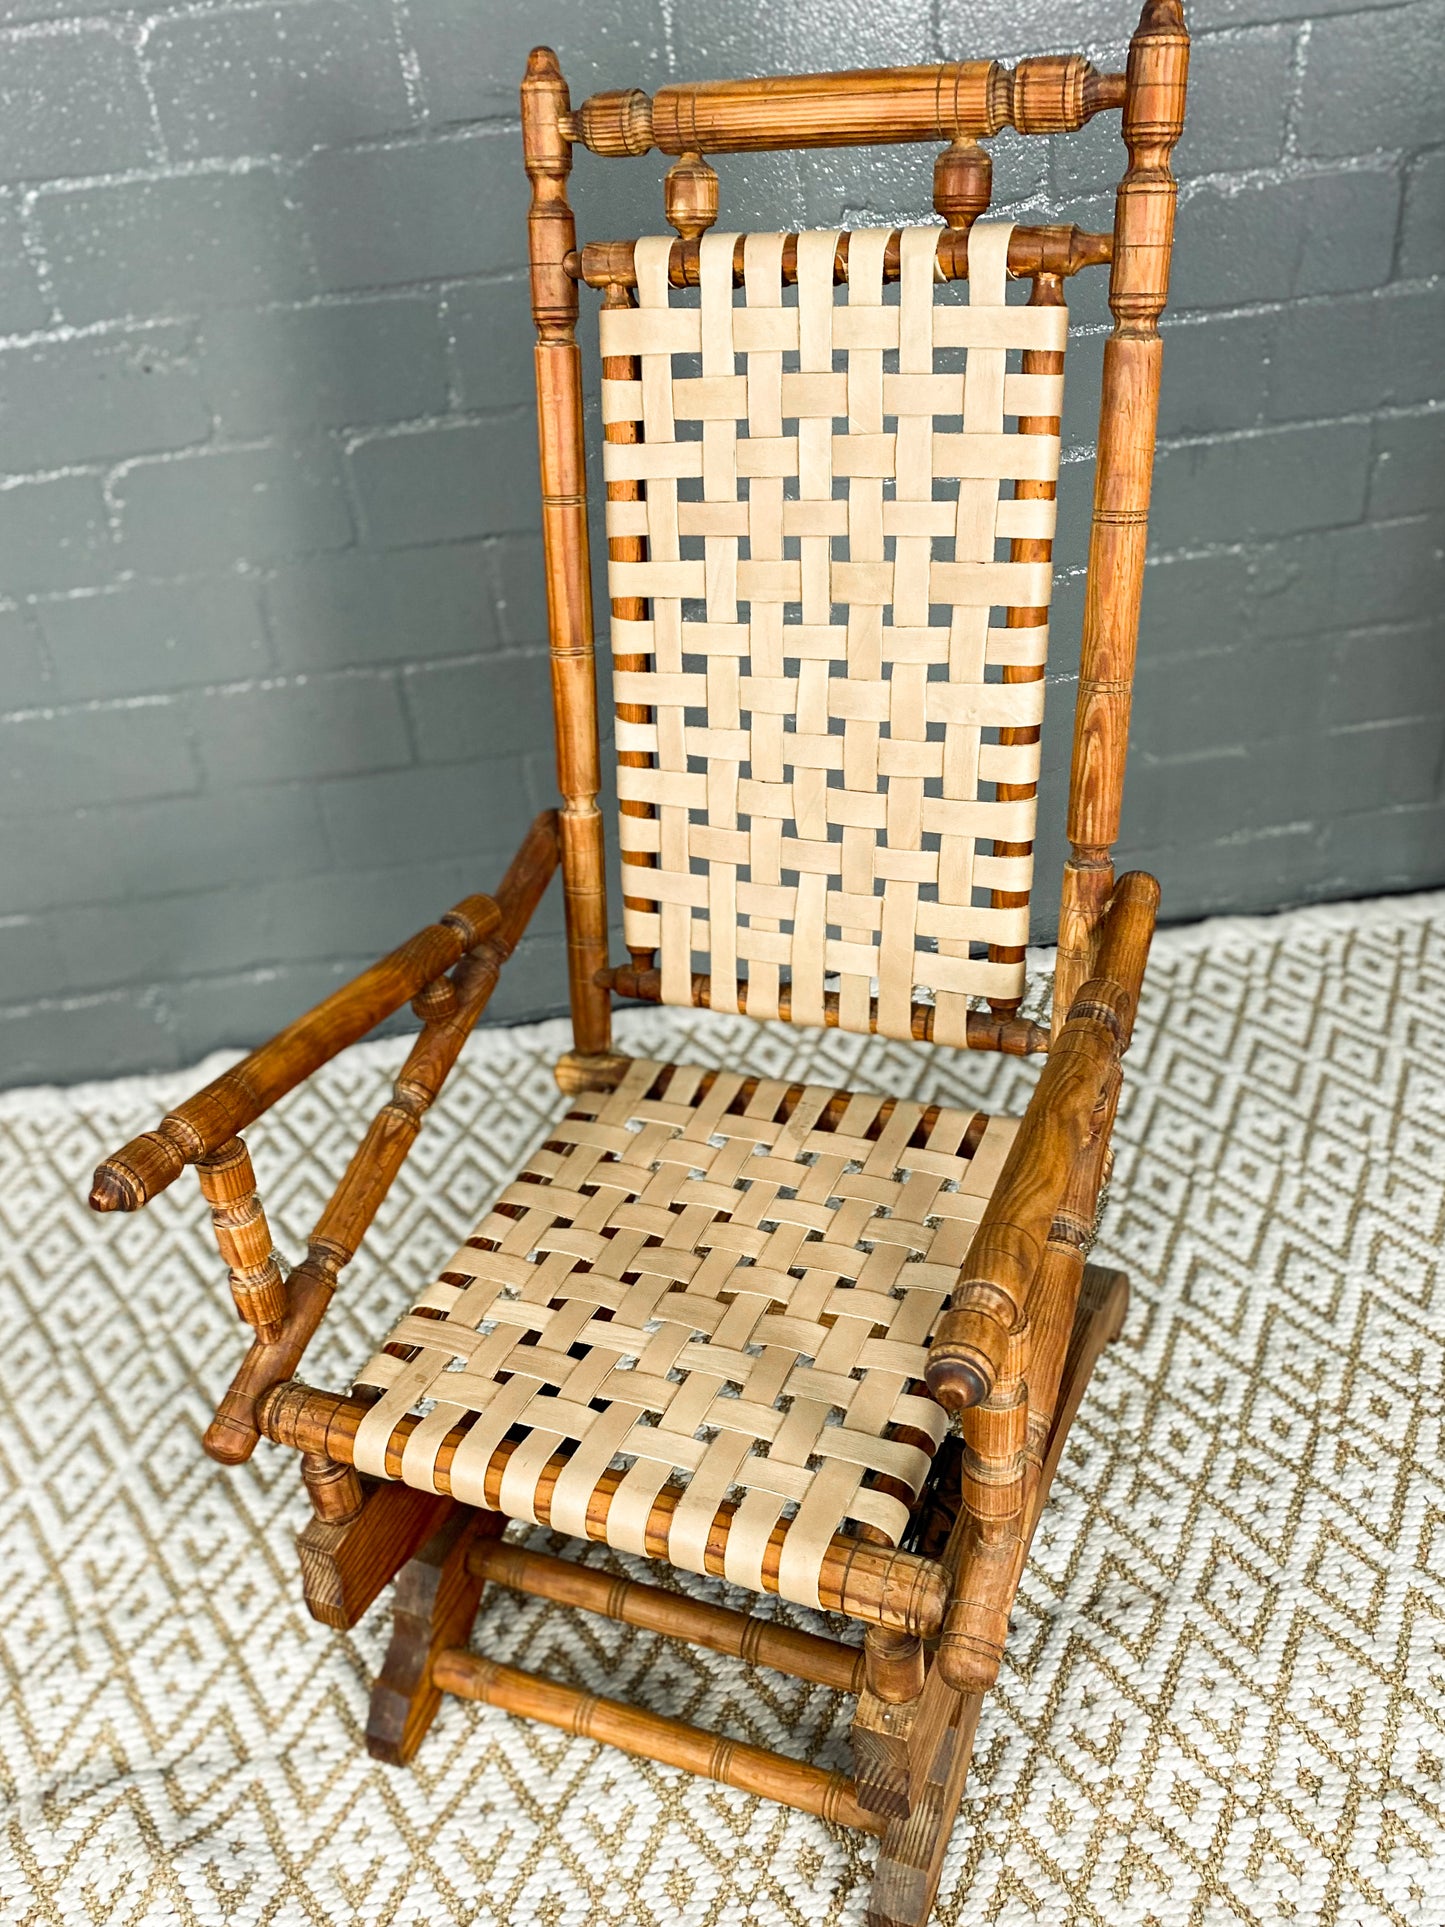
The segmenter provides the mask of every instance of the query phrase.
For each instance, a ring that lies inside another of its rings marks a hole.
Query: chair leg
[[[459,1506],[399,1573],[395,1597],[393,1631],[384,1662],[372,1690],[367,1725],[367,1747],[372,1756],[395,1766],[411,1762],[440,1705],[442,1694],[432,1679],[433,1659],[444,1649],[466,1646],[486,1580],[468,1570],[468,1555],[479,1541],[498,1538],[508,1523],[505,1515]]]
[[[923,1691],[911,1705],[891,1708],[870,1700],[864,1733],[855,1728],[860,1791],[864,1804],[886,1817],[866,1918],[868,1927],[925,1927],[933,1907],[946,1850],[963,1795],[983,1694],[955,1692],[931,1666]],[[1122,1272],[1090,1264],[1084,1268],[1074,1326],[1034,1505],[1031,1531],[1042,1510],[1072,1422],[1102,1349],[1120,1335],[1128,1303],[1128,1280]]]
[[[433,1535],[454,1504],[444,1495],[420,1492],[398,1483],[361,1482],[361,1507],[338,1518],[314,1517],[297,1537],[305,1600],[312,1616],[338,1631],[353,1627],[401,1567]],[[328,1478],[321,1489],[331,1497],[344,1487]]]
[[[957,1695],[953,1716],[936,1743],[933,1758],[918,1783],[908,1815],[890,1820],[883,1834],[866,1916],[867,1927],[926,1927],[940,1880],[943,1860],[962,1798],[983,1695]]]

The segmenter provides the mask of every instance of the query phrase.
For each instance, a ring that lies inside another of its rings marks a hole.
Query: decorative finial
[[[961,135],[937,155],[933,178],[933,205],[950,229],[966,232],[978,217],[987,211],[991,196],[992,174],[991,157],[975,138]]]
[[[1137,29],[1140,34],[1176,34],[1186,32],[1186,28],[1182,0],[1145,0]]]
[[[719,186],[717,172],[698,152],[683,154],[668,171],[664,184],[664,200],[666,219],[685,240],[695,239],[716,222],[719,204]]]

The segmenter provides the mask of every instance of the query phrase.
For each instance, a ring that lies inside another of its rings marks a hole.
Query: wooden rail
[[[881,1832],[881,1822],[859,1805],[853,1783],[843,1776],[637,1708],[453,1648],[443,1650],[432,1663],[432,1683],[446,1693],[500,1707],[578,1736],[608,1744],[632,1755],[679,1767],[696,1775],[800,1809],[830,1821],[872,1833]]]
[[[513,1590],[582,1609],[619,1622],[701,1646],[842,1692],[860,1692],[864,1675],[863,1653],[856,1647],[771,1622],[500,1541],[476,1545],[467,1559],[472,1575]]]
[[[1046,1051],[1049,1043],[1048,1027],[1014,1016],[999,1019],[984,1011],[967,1012],[967,1047],[1021,1056]],[[640,969],[621,965],[599,973],[597,981],[619,997],[654,1003],[661,1002],[661,971],[655,968]],[[911,1019],[912,1036],[919,1041],[932,1041],[935,1011],[931,1004],[914,1004]],[[711,1008],[710,978],[704,973],[692,975],[692,1001],[695,1008]],[[838,992],[829,992],[824,995],[824,1027],[837,1027],[840,1020]],[[791,989],[785,985],[779,991],[779,1020],[791,1021]],[[747,985],[745,981],[738,985],[737,1002],[740,1012],[747,1012]],[[870,1015],[870,1031],[877,1032],[876,999]]]
[[[491,935],[465,956],[450,978],[441,978],[447,994],[433,996],[433,1008],[394,1082],[392,1092],[365,1135],[310,1238],[307,1255],[286,1280],[285,1313],[279,1324],[258,1325],[256,1339],[222,1400],[202,1442],[207,1453],[225,1464],[248,1459],[260,1437],[255,1420],[255,1401],[268,1389],[292,1377],[330,1302],[341,1271],[350,1262],[417,1135],[425,1113],[445,1082],[558,865],[556,812],[545,812],[534,822],[496,893],[499,920]]]
[[[1071,225],[1016,227],[1009,243],[1008,266],[1010,274],[1019,279],[1044,274],[1066,279],[1088,267],[1108,264],[1112,257],[1113,234],[1082,229]],[[593,242],[564,256],[566,274],[597,289],[611,286],[636,287],[635,241]],[[674,242],[669,259],[669,282],[678,287],[699,285],[700,245],[697,236]],[[936,258],[938,270],[945,280],[967,279],[967,233],[948,231],[940,236]],[[797,236],[789,235],[783,244],[782,277],[785,282],[796,281]],[[884,261],[884,280],[899,279],[901,248],[897,233],[890,239]],[[848,275],[848,235],[842,235],[835,253],[834,282],[845,283]],[[740,237],[734,249],[734,285],[743,285],[743,241]]]
[[[992,59],[664,86],[652,97],[635,88],[594,94],[563,122],[564,135],[603,157],[642,155],[654,148],[675,155],[961,139],[995,135],[1008,125],[1027,135],[1077,131],[1094,113],[1123,105],[1126,76],[1099,73],[1082,54],[1054,54],[1023,59],[1011,70]]]
[[[601,777],[583,434],[581,357],[576,338],[578,291],[564,264],[576,243],[575,222],[566,191],[573,153],[559,126],[569,107],[568,90],[552,51],[539,47],[530,55],[521,92],[524,161],[531,188],[528,234],[535,350],[543,537],[558,786],[562,799],[559,824],[571,1011],[576,1051],[587,1057],[607,1052],[610,1039],[610,1003],[592,980],[606,960],[607,926],[604,832],[598,801]]]
[[[823,1609],[900,1632],[931,1638],[941,1629],[950,1589],[949,1576],[936,1561],[835,1533],[823,1555],[817,1589]],[[356,1433],[370,1406],[362,1399],[324,1392],[297,1382],[275,1386],[257,1405],[255,1417],[264,1437],[347,1465],[353,1462]],[[643,1533],[648,1556],[667,1560],[672,1519],[685,1491],[666,1487],[654,1501]],[[605,1543],[609,1511],[624,1474],[611,1470],[603,1473],[589,1499],[586,1517],[587,1538]],[[708,1573],[724,1577],[726,1545],[737,1503],[725,1500],[719,1505],[707,1538],[705,1561]],[[502,1482],[517,1441],[505,1440],[494,1451],[484,1474],[481,1501],[490,1510],[500,1510]],[[538,1523],[550,1524],[553,1492],[567,1459],[561,1452],[552,1458],[538,1481],[532,1501]],[[761,1591],[777,1593],[787,1521],[782,1519],[774,1529],[763,1554]],[[400,1479],[405,1444],[422,1420],[410,1413],[399,1418],[385,1450],[386,1475]],[[451,1496],[450,1472],[455,1450],[466,1433],[465,1425],[453,1428],[437,1451],[433,1476],[437,1489]]]
[[[501,926],[502,912],[490,897],[471,896],[331,995],[165,1117],[155,1131],[145,1133],[102,1162],[96,1171],[89,1203],[98,1212],[138,1210],[175,1180],[186,1165],[220,1149],[302,1081],[409,1001]]]
[[[1129,1038],[1159,897],[1157,880],[1141,871],[1122,878],[1109,907],[1099,954],[1104,964],[1129,974],[1124,980],[1097,974],[1077,994],[1050,1051],[1019,1130],[975,1234],[950,1308],[940,1319],[930,1349],[926,1380],[936,1399],[953,1411],[988,1401],[1006,1371],[1016,1335],[1022,1331],[1030,1288],[1044,1255],[1056,1215],[1097,1124],[1096,1113]]]

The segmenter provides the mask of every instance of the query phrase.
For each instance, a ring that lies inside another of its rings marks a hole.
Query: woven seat
[[[777,1591],[800,1604],[819,1606],[818,1571],[832,1536],[843,1530],[893,1546],[902,1536],[947,1420],[923,1384],[928,1342],[1013,1138],[1016,1122],[951,1109],[636,1060],[614,1092],[584,1094],[358,1377],[382,1393],[356,1435],[355,1465],[385,1477],[388,1443],[404,1415],[429,1406],[401,1452],[402,1479],[430,1490],[445,1441],[450,1493],[480,1506],[498,1503],[508,1513],[584,1537],[600,1478],[621,1471],[604,1519],[608,1544],[640,1555],[658,1494],[685,1486],[666,1526],[669,1560],[762,1591],[764,1551],[785,1519]],[[565,1461],[540,1510],[537,1482],[560,1454]],[[722,1561],[712,1555],[723,1508]]]

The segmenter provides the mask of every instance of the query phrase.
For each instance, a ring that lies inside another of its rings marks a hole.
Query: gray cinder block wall
[[[605,84],[1085,47],[1101,64],[1120,64],[1134,0],[277,0],[6,1],[0,51],[0,1074],[14,1083],[159,1067],[260,1037],[465,891],[491,885],[530,815],[552,799],[516,96],[527,46],[555,43],[578,96]],[[1174,919],[1430,884],[1445,879],[1443,670],[1445,180],[1442,0],[1196,0],[1191,121],[1177,158],[1183,186],[1124,856],[1159,870]],[[919,148],[721,160],[724,225],[874,223],[926,211],[932,151]],[[1088,504],[1103,290],[1077,282],[1068,412],[1079,445],[1065,474],[1040,907],[1051,915]],[[1106,225],[1122,151],[1112,116],[1058,146],[1003,138],[995,150],[999,209]],[[599,237],[660,226],[658,159],[607,165],[581,157],[574,180],[583,231]],[[498,1019],[550,1012],[563,1003],[555,900],[493,1006]]]

